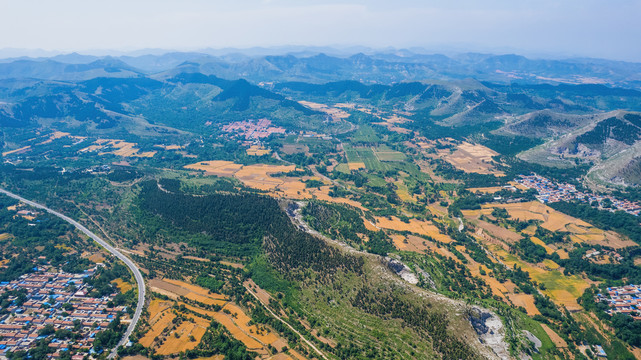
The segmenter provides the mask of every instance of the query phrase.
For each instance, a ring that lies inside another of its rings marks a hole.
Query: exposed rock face
[[[387,266],[394,272],[406,281],[411,284],[417,284],[419,281],[418,277],[412,272],[410,268],[399,260],[393,259],[387,257],[383,259],[387,262]]]
[[[473,307],[468,310],[468,319],[479,337],[479,341],[487,345],[496,355],[499,359],[510,359],[508,346],[505,340],[504,328],[501,320],[497,315],[487,311],[478,307]]]

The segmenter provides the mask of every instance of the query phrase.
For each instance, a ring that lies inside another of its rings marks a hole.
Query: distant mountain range
[[[469,53],[452,56],[416,53],[408,50],[349,54],[344,51],[328,48],[303,48],[287,53],[269,55],[269,49],[256,49],[242,53],[233,49],[204,52],[172,52],[160,54],[127,55],[101,57],[74,53],[44,58],[18,58],[0,60],[0,78],[30,78],[56,80],[83,80],[98,76],[123,77],[134,77],[142,74],[159,76],[164,72],[197,72],[229,79],[243,78],[253,83],[264,82],[302,81],[316,83],[343,80],[354,80],[368,84],[375,83],[387,84],[404,81],[443,80],[457,80],[469,78],[500,83],[553,84],[599,84],[636,89],[641,89],[641,64],[597,59],[574,59],[558,60],[530,59],[517,55],[500,55]]]
[[[583,163],[592,163],[591,175],[603,182],[641,185],[641,123],[637,112],[641,111],[641,64],[591,59],[556,60],[533,60],[514,55],[464,54],[450,57],[401,51],[351,55],[315,53],[309,51],[278,55],[227,53],[175,53],[97,57],[77,54],[58,55],[50,58],[7,59],[0,61],[0,128],[26,129],[48,127],[84,135],[120,132],[137,136],[159,136],[212,133],[211,125],[249,119],[267,118],[291,131],[311,130],[326,133],[348,131],[365,122],[381,122],[379,117],[351,110],[358,120],[331,122],[326,114],[301,105],[300,99],[325,104],[349,103],[391,114],[402,113],[411,120],[406,126],[427,136],[454,136],[465,137],[492,132],[499,136],[537,138],[546,143],[519,155],[524,160],[555,166],[572,166]]]

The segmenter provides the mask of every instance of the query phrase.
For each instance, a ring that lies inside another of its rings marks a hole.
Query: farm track
[[[144,306],[146,291],[143,277],[139,269],[136,264],[108,243],[103,240],[81,224],[67,216],[38,203],[26,199],[20,196],[0,188],[0,192],[10,197],[20,201],[28,205],[41,209],[66,221],[74,226],[112,254],[123,262],[130,269],[134,276],[138,287],[138,301],[134,315],[122,338],[106,358],[110,359],[114,358],[117,354],[118,347],[125,345],[128,341],[139,320],[143,310]]]
[[[282,319],[282,318],[272,311],[270,307],[261,300],[249,287],[250,286],[245,285],[246,290],[260,303],[261,303],[266,310],[276,319],[285,325],[296,334],[309,346],[318,354],[324,359],[329,360],[328,359],[321,350],[318,349],[313,343],[308,340],[298,331],[286,321]]]

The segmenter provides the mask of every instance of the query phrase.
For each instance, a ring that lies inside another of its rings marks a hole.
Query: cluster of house
[[[273,127],[271,121],[267,119],[261,119],[256,121],[252,120],[234,122],[223,126],[222,131],[230,133],[237,133],[246,138],[247,139],[257,139],[269,137],[272,134],[285,134],[286,130],[281,127]]]
[[[111,169],[112,168],[108,165],[104,164],[102,165],[96,165],[83,170],[83,172],[88,173],[108,173]]]
[[[75,274],[60,272],[50,272],[46,269],[40,269],[36,272],[24,275],[13,281],[0,283],[0,295],[10,294],[0,316],[0,359],[9,352],[31,349],[38,340],[46,337],[48,330],[69,330],[81,336],[75,336],[71,339],[53,339],[48,346],[53,350],[49,358],[59,358],[65,350],[71,352],[73,360],[81,359],[92,350],[96,334],[105,329],[116,316],[118,312],[123,312],[127,309],[123,306],[109,307],[112,297],[93,298],[88,295],[92,288],[83,282],[84,278],[94,274],[96,267],[81,274]],[[24,292],[26,296],[14,296],[16,290]]]
[[[628,285],[620,287],[607,287],[607,294],[597,294],[597,300],[599,301],[609,303],[610,308],[607,312],[610,314],[620,313],[629,315],[636,320],[641,320],[641,285]]]
[[[537,174],[530,175],[520,175],[516,180],[518,183],[528,188],[534,189],[538,192],[537,199],[544,203],[549,203],[561,201],[567,201],[578,200],[590,204],[596,201],[602,206],[607,199],[610,203],[609,210],[615,211],[620,210],[631,214],[637,216],[641,213],[641,204],[626,200],[621,200],[609,195],[599,195],[587,192],[578,191],[574,185],[563,183],[557,183]]]
[[[614,251],[606,250],[591,250],[585,253],[584,258],[586,259],[601,260],[602,258],[607,257],[617,262],[621,262],[625,258],[618,253]]]

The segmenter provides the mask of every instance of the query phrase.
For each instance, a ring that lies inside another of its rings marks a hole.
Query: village
[[[536,197],[541,203],[550,203],[562,201],[567,201],[578,200],[592,205],[596,201],[600,207],[612,211],[624,211],[630,214],[637,216],[641,213],[641,204],[625,200],[621,200],[609,195],[598,195],[586,192],[578,191],[574,185],[563,183],[557,183],[537,174],[530,175],[520,175],[516,181],[523,186],[531,189],[535,189],[538,193]]]
[[[25,351],[35,346],[38,340],[54,335],[48,346],[52,351],[49,358],[60,358],[66,350],[71,353],[73,360],[83,359],[87,353],[91,354],[96,335],[107,327],[116,318],[117,314],[126,311],[126,306],[110,306],[114,295],[97,298],[89,296],[92,287],[84,283],[84,279],[96,273],[97,267],[84,271],[81,275],[63,272],[52,272],[51,267],[38,267],[35,272],[23,275],[18,279],[0,283],[0,297],[2,305],[0,312],[0,358],[5,357],[8,352]]]
[[[634,320],[641,320],[641,285],[625,285],[627,286],[615,287],[607,287],[607,295],[602,294],[598,294],[597,297],[599,301],[608,303],[611,308],[607,312],[612,315],[619,313],[630,315]]]

